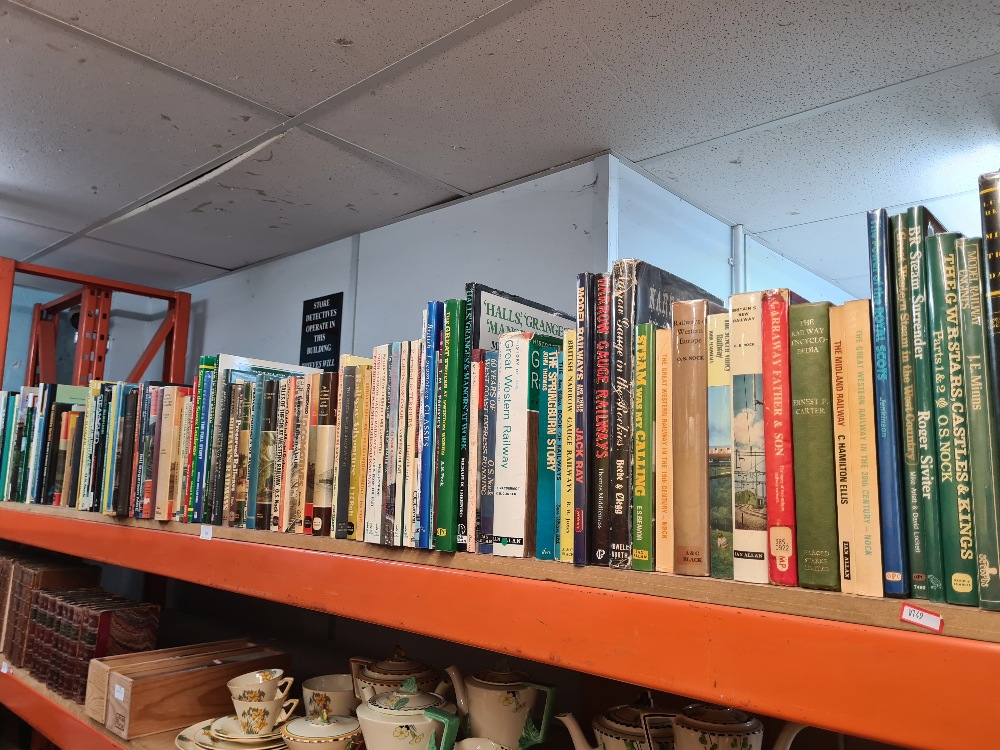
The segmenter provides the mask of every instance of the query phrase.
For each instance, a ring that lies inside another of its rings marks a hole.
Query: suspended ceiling
[[[733,223],[742,223],[767,244],[857,295],[867,294],[863,211],[874,206],[925,202],[963,232],[976,232],[975,180],[978,173],[1000,167],[1000,11],[988,1],[876,3],[813,0],[719,3],[652,0],[612,3],[601,0],[424,0],[418,3],[354,0],[126,2],[122,0],[0,0],[0,252],[9,257],[177,287],[385,223],[397,217],[599,152],[611,151],[643,167],[677,193]]]

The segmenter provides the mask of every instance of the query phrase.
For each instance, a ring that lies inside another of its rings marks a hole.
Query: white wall
[[[729,261],[731,250],[731,227],[680,198],[613,157],[609,157],[617,166],[618,182],[617,249],[616,258],[640,258],[684,278],[726,302],[731,290],[731,275]]]
[[[748,290],[762,290],[774,288],[789,288],[811,301],[829,301],[836,305],[855,298],[851,294],[773,251],[758,241],[751,235],[747,235],[745,244],[746,248],[746,273]]]

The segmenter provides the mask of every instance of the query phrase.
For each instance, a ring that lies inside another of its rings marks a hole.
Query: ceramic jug
[[[350,668],[356,697],[363,702],[369,700],[372,696],[397,690],[408,678],[413,678],[421,691],[446,694],[450,684],[447,680],[442,680],[437,669],[424,662],[407,657],[401,648],[397,646],[392,657],[378,662],[370,659],[355,657],[350,659]]]
[[[596,748],[592,748],[575,718],[569,713],[555,716],[568,728],[576,750],[674,750],[672,714],[665,714],[653,709],[651,695],[648,691],[639,696],[632,704],[613,707],[593,719],[592,726],[597,743]],[[643,719],[648,713],[653,717],[644,725]]]
[[[549,685],[530,682],[527,673],[509,670],[506,660],[502,660],[492,669],[482,670],[464,679],[455,665],[446,669],[454,687],[459,714],[467,719],[467,734],[471,737],[487,739],[510,750],[522,750],[545,741],[550,723],[555,689]],[[539,693],[545,694],[541,725],[536,727],[531,715]]]
[[[357,714],[366,747],[375,750],[453,750],[461,719],[455,714],[455,706],[450,704],[439,694],[420,691],[415,678],[408,678],[399,689],[374,695],[357,707]]]
[[[666,719],[673,721],[674,750],[761,750],[763,742],[763,726],[758,719],[738,709],[702,704],[690,704],[676,714],[649,712],[642,717],[644,732],[649,737],[655,721]],[[773,750],[789,750],[795,737],[805,725],[789,723],[784,726],[775,743]]]

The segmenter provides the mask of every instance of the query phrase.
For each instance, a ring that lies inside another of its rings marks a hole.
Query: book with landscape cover
[[[833,432],[831,355],[830,350],[829,302],[791,304],[789,311],[790,364],[792,409],[792,430],[794,438],[794,471],[797,532],[798,580],[801,587],[834,590],[840,589],[836,488],[836,474]]]
[[[701,300],[678,300],[673,303],[673,409],[674,495],[674,572],[686,575],[710,576],[709,521],[709,464],[707,370],[708,348],[707,321],[709,315],[725,312],[721,306],[711,301]]]
[[[561,401],[562,445],[560,531],[560,561],[573,564],[575,539],[574,526],[575,517],[574,496],[575,486],[574,469],[575,465],[576,389],[577,332],[574,326],[563,333],[563,381]]]
[[[872,294],[873,337],[879,487],[881,511],[885,594],[892,596],[908,596],[910,589],[904,497],[897,356],[898,352],[896,332],[895,277],[893,270],[893,253],[886,209],[868,211],[867,222]],[[796,480],[796,493],[800,487]]]
[[[945,232],[925,238],[925,254],[928,268],[929,322],[933,356],[935,389],[934,416],[937,429],[938,453],[938,487],[942,557],[944,568],[944,598],[948,603],[976,606],[978,602],[978,573],[976,564],[973,525],[972,491],[970,480],[967,396],[963,365],[963,341],[961,336],[956,241],[961,237],[957,233]]]
[[[632,539],[631,564],[633,569],[647,571],[654,570],[654,554],[653,537],[655,526],[654,504],[656,439],[655,418],[655,336],[656,326],[650,323],[638,324],[635,336],[635,390],[633,400],[634,450],[632,488]]]
[[[731,580],[734,574],[733,483],[733,423],[734,415],[732,389],[733,383],[731,368],[731,313],[709,314],[707,321],[708,351],[707,368],[710,547],[711,552],[710,569],[712,577]]]
[[[730,362],[732,381],[732,508],[733,536],[732,540],[733,576],[735,580],[759,583],[768,583],[768,486],[764,377],[764,364],[762,351],[763,325],[762,291],[735,294],[730,297]]]

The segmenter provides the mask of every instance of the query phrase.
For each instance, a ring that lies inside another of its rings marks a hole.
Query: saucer
[[[269,732],[261,734],[247,734],[243,729],[236,715],[234,714],[217,719],[212,723],[206,733],[215,739],[245,744],[257,744],[262,742],[281,738],[281,727],[284,722],[278,724]]]
[[[178,750],[280,750],[286,746],[282,740],[278,739],[262,740],[255,744],[244,741],[235,742],[228,740],[213,738],[208,732],[212,725],[212,720],[197,723],[179,733],[175,741],[175,745]]]

